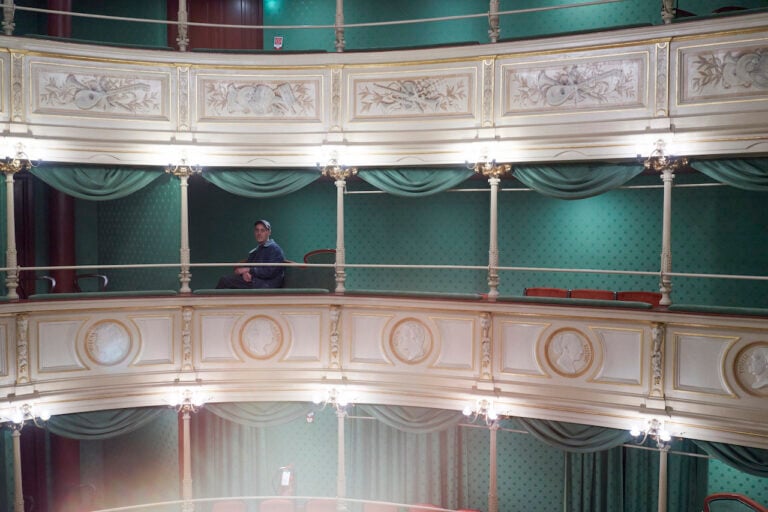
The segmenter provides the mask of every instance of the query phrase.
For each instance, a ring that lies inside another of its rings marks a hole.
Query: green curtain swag
[[[107,168],[85,167],[67,167],[45,166],[43,167],[33,167],[30,172],[47,184],[55,189],[77,198],[94,201],[103,201],[123,198],[143,188],[161,176],[165,174],[163,170],[147,169],[132,169],[111,167]]]
[[[135,431],[153,421],[163,413],[170,410],[166,408],[128,408],[122,409],[88,412],[73,414],[52,416],[47,423],[47,427],[52,433],[69,438],[83,440],[92,440],[107,439],[123,435]]]
[[[717,460],[726,464],[745,473],[764,478],[768,477],[768,450],[756,448],[697,440],[693,442],[706,453]]]
[[[621,186],[634,177],[640,174],[644,169],[641,164],[559,164],[555,165],[522,165],[514,167],[513,176],[530,188],[544,195],[562,199],[582,199],[598,195]]]
[[[466,418],[460,411],[443,410],[428,408],[374,405],[359,405],[357,410],[374,418],[391,427],[404,432],[415,433],[430,433],[448,429],[456,426]]]
[[[474,174],[474,170],[466,169],[371,169],[359,170],[358,174],[360,178],[378,189],[394,195],[405,197],[422,197],[439,193],[454,187],[467,179]]]
[[[741,189],[752,191],[768,191],[768,158],[754,158],[752,159],[697,160],[691,162],[691,167],[717,181]]]
[[[205,406],[208,411],[217,416],[228,421],[244,426],[259,428],[281,425],[305,417],[312,409],[312,404],[305,403],[257,402],[231,403],[209,404]]]
[[[318,171],[298,170],[222,169],[205,170],[202,175],[207,181],[228,192],[237,195],[250,198],[266,198],[277,197],[295,192],[319,179],[321,175]]]
[[[546,420],[516,417],[515,421],[536,438],[549,445],[570,452],[590,452],[606,450],[619,446],[629,441],[632,437],[628,431],[594,426]]]

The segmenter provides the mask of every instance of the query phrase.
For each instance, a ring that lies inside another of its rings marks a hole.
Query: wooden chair
[[[619,291],[616,296],[617,300],[624,301],[631,301],[648,303],[656,307],[660,306],[660,301],[662,297],[662,294],[658,292],[640,291]]]
[[[615,300],[617,295],[615,291],[608,290],[592,289],[572,289],[570,295],[571,298],[591,299],[602,300]]]
[[[561,288],[539,287],[524,288],[524,296],[551,297],[568,298],[569,296],[570,290]]]
[[[226,500],[213,503],[212,512],[247,512],[247,507],[245,502],[241,500]]]
[[[335,290],[336,285],[335,280],[335,269],[332,267],[295,267],[286,269],[286,287],[293,288],[322,288],[331,291]],[[318,249],[306,253],[303,258],[303,262],[307,264],[331,264],[335,263],[336,257],[336,249]]]
[[[329,499],[322,499],[317,498],[308,500],[305,504],[304,512],[337,512],[337,503],[335,499],[327,498]]]

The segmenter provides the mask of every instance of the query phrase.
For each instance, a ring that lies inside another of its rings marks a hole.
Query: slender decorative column
[[[357,173],[357,168],[348,168],[339,164],[335,158],[332,158],[330,162],[322,170],[323,175],[331,177],[335,180],[335,185],[337,189],[337,229],[336,252],[335,271],[336,287],[335,292],[340,294],[345,292],[345,283],[346,279],[345,264],[344,221],[344,195],[346,180],[349,177]]]
[[[183,429],[182,433],[183,437],[182,488],[182,512],[194,512],[194,504],[192,501],[192,482],[191,459],[190,424],[191,409],[185,406],[182,410]]]
[[[342,512],[346,510],[346,503],[340,500],[346,499],[346,482],[345,459],[345,424],[346,410],[342,407],[336,409],[337,423],[337,456],[338,460],[337,481],[337,511]]]
[[[14,512],[24,512],[24,500],[22,484],[22,476],[21,455],[20,444],[21,428],[13,423],[12,428],[13,455],[14,481]]]
[[[191,280],[188,215],[188,180],[191,175],[198,174],[203,171],[199,167],[186,165],[186,159],[182,159],[181,164],[176,166],[170,165],[165,169],[167,173],[172,174],[180,179],[181,205],[181,236],[180,259],[180,272],[179,277],[181,285],[180,288],[180,293],[190,293],[191,291],[189,284]]]
[[[498,16],[499,8],[499,0],[490,0],[489,7],[489,28],[488,32],[489,38],[491,43],[496,43],[498,40],[500,32],[499,15]]]
[[[3,0],[3,17],[2,26],[4,34],[8,36],[12,35],[15,28],[15,24],[14,19],[15,11],[14,0]]]
[[[667,484],[668,462],[668,455],[669,447],[668,445],[659,450],[659,469],[658,492],[658,501],[657,512],[667,512]]]
[[[180,52],[186,52],[189,44],[188,31],[188,19],[187,0],[180,0],[178,9],[177,18],[178,22],[177,29],[177,37],[176,39]]]
[[[668,306],[672,303],[671,298],[672,285],[669,273],[672,269],[671,238],[672,188],[674,177],[674,171],[681,167],[686,166],[688,162],[686,158],[672,160],[665,153],[666,142],[659,140],[655,143],[656,147],[645,163],[645,168],[660,172],[663,183],[663,215],[662,228],[661,271],[659,288],[662,295],[660,305]]]
[[[671,24],[674,18],[676,13],[675,4],[675,0],[662,0],[662,9],[661,14],[664,24]]]
[[[489,260],[488,281],[489,290],[488,299],[491,301],[495,301],[499,294],[498,289],[499,280],[498,271],[498,193],[500,177],[511,169],[511,164],[496,164],[495,160],[478,163],[474,167],[475,172],[479,173],[488,178],[488,181],[491,187],[490,206]]]
[[[498,512],[497,476],[497,434],[499,427],[499,422],[494,420],[489,427],[490,436],[489,469],[489,479],[488,502],[488,512]]]
[[[344,21],[343,4],[343,0],[336,0],[335,30],[335,47],[337,52],[344,52],[345,47],[344,30]]]
[[[7,238],[6,247],[6,265],[9,269],[6,274],[5,284],[6,286],[8,299],[18,299],[19,297],[17,290],[19,278],[15,230],[14,180],[13,177],[16,171],[9,169],[5,170],[6,178],[6,220],[7,218],[6,231]]]

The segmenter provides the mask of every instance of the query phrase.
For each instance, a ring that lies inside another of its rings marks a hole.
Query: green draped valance
[[[427,433],[439,431],[454,427],[465,419],[462,412],[427,408],[374,405],[359,405],[358,410],[363,413],[367,414],[387,425],[403,432],[418,433]]]
[[[542,194],[563,199],[581,199],[594,196],[619,187],[642,172],[644,168],[641,164],[569,164],[543,165],[529,164],[514,167],[513,176],[530,188]]]
[[[514,421],[518,423],[534,437],[549,445],[566,451],[583,453],[606,450],[619,446],[629,441],[632,437],[628,431],[601,427],[546,420],[516,417]]]
[[[768,158],[751,158],[746,159],[701,160],[691,162],[691,167],[717,181],[734,187],[751,191],[768,191]]]
[[[756,448],[705,441],[695,440],[694,443],[706,453],[719,461],[746,473],[760,477],[768,478],[768,450]]]
[[[293,403],[269,402],[265,403],[253,402],[251,403],[223,403],[206,405],[207,410],[223,419],[245,426],[260,428],[284,424],[306,416],[312,409],[312,404],[302,403]]]
[[[449,189],[464,181],[475,173],[469,169],[368,169],[359,171],[357,176],[377,188],[391,194],[406,197],[422,197],[438,193]]]
[[[41,167],[33,167],[30,172],[50,186],[58,190],[74,197],[87,200],[100,201],[118,199],[129,195],[143,188],[162,175],[165,171],[153,169],[134,169],[111,167],[107,168],[95,167],[45,166]]]
[[[161,414],[170,410],[166,408],[126,408],[128,409],[109,410],[52,416],[48,421],[47,426],[52,433],[68,438],[84,440],[91,440],[106,439],[130,433],[146,425],[157,418]]]
[[[204,179],[224,190],[236,195],[252,198],[266,198],[282,196],[297,191],[319,179],[321,175],[318,171],[300,170],[232,169],[213,169],[202,172]]]

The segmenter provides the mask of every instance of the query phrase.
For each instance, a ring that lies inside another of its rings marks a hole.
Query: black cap
[[[268,231],[271,231],[271,225],[269,221],[262,219],[255,221],[254,226],[255,228],[258,224],[262,224]]]

